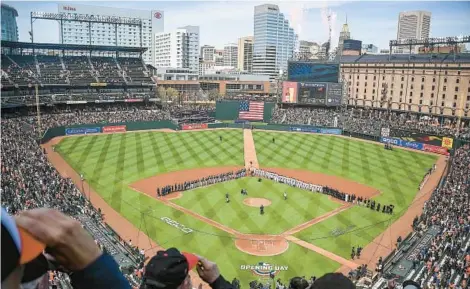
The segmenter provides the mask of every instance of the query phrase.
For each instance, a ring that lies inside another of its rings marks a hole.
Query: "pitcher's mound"
[[[271,201],[267,199],[263,198],[247,198],[243,201],[245,205],[255,207],[259,207],[262,205],[266,207],[267,206],[271,205]]]

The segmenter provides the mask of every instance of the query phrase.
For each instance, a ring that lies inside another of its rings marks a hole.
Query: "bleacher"
[[[37,55],[37,59],[40,71],[40,78],[42,84],[66,84],[68,83],[66,75],[67,75],[66,71],[63,69],[62,64],[58,56],[51,56]]]
[[[29,85],[37,83],[36,78],[37,71],[35,65],[34,56],[24,55],[26,56],[16,56],[12,55],[8,57],[2,54],[1,60],[2,62],[2,70],[8,74],[10,80],[16,84],[21,85]],[[9,81],[2,81],[2,85],[7,85]]]
[[[114,58],[110,57],[91,57],[91,62],[95,71],[96,75],[101,82],[118,84],[116,83],[124,83],[124,80],[120,73],[120,71]]]
[[[137,58],[118,58],[118,61],[125,76],[127,82],[130,83],[134,83],[138,84],[147,82],[151,82],[151,80],[149,76],[148,77],[146,73],[141,59]]]
[[[68,71],[68,76],[71,85],[86,85],[97,82],[95,77],[92,75],[92,71],[86,56],[73,56],[75,57],[65,56],[63,60]]]

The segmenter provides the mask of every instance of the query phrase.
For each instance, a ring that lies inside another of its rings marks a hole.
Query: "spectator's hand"
[[[201,256],[199,263],[198,263],[196,268],[198,273],[202,280],[208,283],[209,284],[211,284],[216,281],[216,280],[220,275],[220,273],[217,264],[206,259],[202,257]]]
[[[61,265],[65,268],[71,271],[76,271],[84,269],[98,258],[102,253],[92,237],[86,231],[78,221],[72,219],[56,210],[41,208],[23,212],[15,218],[17,224],[29,232],[40,241],[46,245],[48,251],[57,261]]]

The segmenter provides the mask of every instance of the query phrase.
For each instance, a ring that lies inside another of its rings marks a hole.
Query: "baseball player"
[[[229,203],[230,202],[229,198],[229,194],[227,192],[225,196],[226,198],[226,203]]]
[[[287,200],[287,193],[285,191],[283,195],[284,195],[284,200]]]

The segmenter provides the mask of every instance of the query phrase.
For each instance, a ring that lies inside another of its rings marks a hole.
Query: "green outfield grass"
[[[375,198],[380,204],[392,204],[396,205],[394,219],[400,216],[410,205],[426,172],[438,160],[436,156],[398,149],[392,151],[384,150],[383,145],[364,142],[352,139],[330,136],[307,134],[281,133],[254,131],[254,137],[258,160],[261,167],[279,167],[308,170],[342,177],[362,183],[380,190],[382,194]],[[390,224],[390,215],[381,214],[362,207],[354,207],[298,233],[297,237],[349,259],[351,247],[360,245],[364,246],[368,244]],[[271,143],[274,136],[276,143]]]
[[[243,134],[241,130],[221,130],[216,132],[212,131],[204,131],[177,133],[147,132],[70,137],[62,140],[56,149],[77,172],[82,173],[91,186],[118,212],[163,247],[174,247],[199,254],[217,262],[224,276],[230,280],[234,277],[241,279],[244,287],[248,286],[248,282],[256,278],[250,271],[240,271],[240,265],[255,265],[262,262],[278,265],[289,266],[288,271],[281,273],[278,277],[286,280],[294,276],[320,275],[339,269],[339,264],[314,252],[294,244],[290,244],[289,249],[281,255],[272,257],[256,257],[241,252],[235,247],[233,237],[229,234],[159,202],[154,199],[130,189],[128,185],[138,180],[166,172],[201,167],[209,167],[225,165],[244,165],[243,148]],[[194,233],[186,234],[160,220],[161,217],[168,217],[194,230]],[[312,209],[312,215],[324,208]],[[219,136],[223,137],[223,142],[219,142]]]
[[[174,202],[189,209],[238,231],[242,233],[263,234],[279,234],[289,229],[326,213],[340,206],[340,204],[330,201],[327,196],[318,193],[314,193],[264,179],[260,182],[255,178],[249,177],[213,185],[184,192],[183,198],[174,200]],[[247,197],[267,198],[273,203],[265,209],[265,215],[260,215],[259,207],[251,207],[244,205],[243,200]],[[241,195],[240,189],[247,189],[248,196]],[[226,204],[225,193],[230,195],[230,202]],[[283,192],[287,192],[288,200],[284,200]]]

